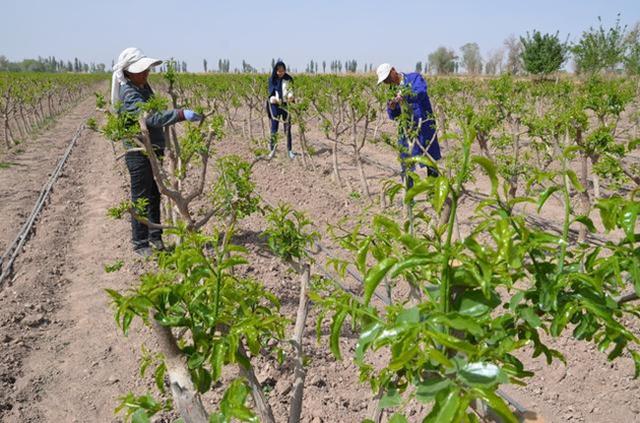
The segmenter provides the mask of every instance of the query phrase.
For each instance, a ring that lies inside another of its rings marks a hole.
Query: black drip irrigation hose
[[[20,253],[24,245],[28,239],[32,228],[40,212],[44,206],[53,187],[60,175],[64,166],[84,127],[84,123],[79,126],[49,179],[42,189],[34,207],[31,213],[14,240],[9,246],[3,255],[0,259],[0,288],[2,288],[3,281],[12,274],[14,261]]]

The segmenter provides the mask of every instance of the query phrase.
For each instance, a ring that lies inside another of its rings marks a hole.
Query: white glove
[[[270,103],[275,105],[280,103],[280,102],[279,98],[275,96],[271,96],[269,100],[270,100]]]

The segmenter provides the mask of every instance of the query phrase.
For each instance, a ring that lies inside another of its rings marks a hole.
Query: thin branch
[[[309,287],[310,275],[310,268],[309,264],[304,264],[301,269],[300,290],[299,303],[293,336],[290,342],[293,346],[295,350],[295,360],[293,392],[290,409],[289,419],[289,423],[296,423],[300,421],[302,409],[304,386],[306,375],[306,370],[304,366],[304,354],[302,346],[302,341],[310,304],[307,292]]]

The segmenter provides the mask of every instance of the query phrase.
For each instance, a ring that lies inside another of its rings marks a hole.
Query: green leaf
[[[436,341],[440,345],[468,354],[475,354],[477,351],[477,347],[469,343],[470,342],[463,341],[453,336],[443,333],[439,332],[425,331],[425,333]]]
[[[640,353],[634,350],[629,350],[632,356],[634,363],[635,370],[634,377],[636,380],[640,375]]]
[[[196,353],[189,357],[187,364],[189,369],[195,369],[201,366],[205,359],[205,356],[201,354],[197,353]]]
[[[330,349],[336,358],[339,360],[341,359],[340,346],[340,337],[343,323],[347,315],[347,310],[341,310],[334,315],[333,320],[331,324],[330,343]]]
[[[380,400],[378,407],[382,409],[389,408],[399,407],[402,403],[402,397],[396,388],[390,388],[389,390]]]
[[[368,237],[361,245],[358,251],[357,255],[356,264],[357,268],[361,273],[365,273],[366,259],[368,254],[371,241]]]
[[[552,194],[560,189],[559,187],[554,185],[547,188],[546,188],[540,196],[538,202],[538,207],[537,212],[539,213],[546,202]]]
[[[586,226],[590,233],[594,233],[598,232],[592,220],[588,217],[584,215],[579,215],[572,221],[581,223]]]
[[[434,262],[432,258],[418,257],[412,256],[408,258],[395,264],[389,272],[391,278],[395,278],[403,272],[412,269],[416,267],[423,266]]]
[[[520,317],[524,320],[531,326],[534,328],[537,328],[541,326],[541,320],[536,314],[533,308],[525,306],[518,309],[518,313]]]
[[[221,341],[219,341],[214,344],[213,351],[211,358],[210,357],[212,376],[212,380],[216,381],[221,377],[222,373],[222,369],[224,364],[224,360],[226,352],[226,345]]]
[[[633,242],[635,238],[634,234],[635,230],[636,222],[637,218],[640,208],[640,203],[633,203],[628,205],[623,209],[622,214],[620,218],[620,224],[622,228],[625,232],[629,240]]]
[[[356,362],[361,363],[364,358],[364,354],[368,348],[370,344],[374,341],[380,332],[382,328],[381,324],[376,322],[370,326],[361,333],[357,343],[356,348],[355,354]]]
[[[377,228],[377,227],[381,227],[385,229],[392,237],[396,238],[402,235],[402,231],[398,223],[384,215],[376,215],[373,219],[373,226]]]
[[[563,157],[567,159],[572,159],[575,152],[582,150],[582,147],[577,145],[571,145],[573,146],[566,147],[563,151]]]
[[[437,316],[432,319],[434,323],[439,324],[443,324],[454,329],[461,331],[465,331],[475,336],[481,336],[485,333],[482,328],[476,321],[474,318],[460,314],[455,313],[451,313],[445,316],[443,315]]]
[[[458,409],[461,403],[460,392],[459,388],[452,388],[445,396],[439,395],[436,399],[436,403],[430,414],[426,417],[424,421],[430,423],[453,423],[458,411]]]
[[[492,190],[492,195],[496,194],[498,187],[498,181],[495,164],[492,161],[485,157],[479,156],[473,156],[471,159],[472,163],[476,163],[482,167],[489,177],[491,182]]]
[[[391,423],[408,423],[408,422],[407,418],[403,415],[398,413],[395,413],[389,420],[388,422]]]
[[[640,258],[634,257],[630,266],[629,274],[631,281],[634,285],[634,289],[636,294],[640,297]]]
[[[445,378],[435,378],[420,383],[417,385],[416,394],[416,399],[423,403],[427,403],[433,401],[436,397],[438,393],[444,390],[448,390],[451,386],[453,382],[449,379]]]
[[[131,422],[134,423],[150,423],[150,420],[148,415],[147,414],[146,410],[142,409],[138,409],[131,417]]]
[[[515,311],[518,304],[521,302],[525,295],[525,291],[518,291],[511,299],[509,303],[509,308],[511,311]]]
[[[166,371],[166,366],[164,362],[162,363],[156,367],[154,374],[154,379],[157,387],[160,392],[164,393],[165,391],[164,382],[164,378]]]
[[[458,373],[459,378],[469,387],[482,387],[489,388],[503,383],[507,383],[508,379],[505,373],[496,365],[492,363],[474,362],[476,363],[467,363]]]
[[[462,315],[474,317],[480,317],[488,313],[500,304],[500,299],[494,292],[490,298],[486,298],[482,292],[476,289],[477,290],[466,290],[456,301],[457,311]]]
[[[368,305],[374,292],[382,279],[392,267],[397,263],[397,259],[392,257],[388,257],[378,263],[368,271],[364,281],[364,304]]]
[[[447,178],[443,176],[440,176],[435,180],[434,195],[432,202],[435,210],[439,213],[441,212],[444,204],[449,193],[450,189],[449,183]]]
[[[206,393],[210,389],[212,381],[211,373],[205,368],[201,367],[193,371],[194,376],[193,378],[198,392],[202,393]]]
[[[474,394],[479,398],[483,399],[492,409],[496,413],[506,422],[511,423],[518,423],[518,419],[514,415],[502,398],[499,397],[492,389],[488,388],[474,388],[472,392]]]
[[[573,186],[576,190],[576,191],[581,192],[581,193],[585,191],[585,189],[578,179],[577,175],[574,171],[569,169],[569,170],[565,171],[570,180]]]
[[[404,200],[404,204],[410,204],[413,199],[418,195],[424,192],[429,190],[433,185],[433,181],[428,179],[424,179],[415,183],[406,193]]]
[[[402,309],[398,314],[395,321],[398,324],[416,324],[420,322],[420,311],[418,307],[414,306],[414,307],[406,309]]]

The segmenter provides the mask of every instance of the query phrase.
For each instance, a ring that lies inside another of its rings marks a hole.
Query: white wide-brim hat
[[[139,49],[134,47],[131,47],[124,50],[120,55],[118,59],[118,64],[113,68],[118,67],[131,73],[139,73],[143,72],[151,67],[162,64],[162,60],[148,57]]]
[[[378,78],[377,84],[379,84],[383,82],[389,75],[391,71],[392,67],[389,63],[383,63],[377,67],[376,71]]]
[[[134,63],[128,66],[125,70],[131,73],[139,73],[143,72],[151,67],[157,66],[162,64],[162,60],[147,57],[143,57],[138,60]]]

